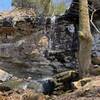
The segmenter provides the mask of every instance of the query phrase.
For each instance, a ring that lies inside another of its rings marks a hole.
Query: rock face
[[[54,92],[52,93],[57,94],[61,94],[68,90],[70,90],[72,87],[72,82],[74,82],[74,81],[79,79],[79,74],[75,71],[71,70],[73,71],[68,71],[60,73],[54,76],[55,85]]]
[[[11,90],[17,90],[15,89],[19,90],[21,89],[24,90],[28,89],[32,90],[37,93],[43,93],[47,95],[56,94],[58,95],[59,94],[63,93],[68,90],[70,90],[72,86],[71,87],[72,82],[79,79],[79,77],[78,73],[72,70],[73,71],[68,71],[60,73],[52,77],[45,78],[36,80],[23,79],[13,78],[9,79],[4,82],[3,81],[0,85],[0,91],[3,92],[9,92]]]
[[[75,84],[74,89],[73,88],[73,82],[78,80],[79,76],[77,71],[70,69],[75,69],[78,65],[77,53],[79,48],[79,44],[77,23],[75,24],[76,19],[72,18],[74,20],[70,20],[66,18],[66,15],[56,16],[53,18],[47,18],[47,19],[42,16],[36,17],[32,9],[25,10],[21,9],[17,9],[13,11],[12,11],[8,17],[8,15],[4,15],[0,19],[0,32],[3,34],[0,34],[0,68],[2,68],[7,71],[0,70],[0,81],[2,82],[0,85],[0,89],[1,93],[0,95],[0,99],[11,100],[46,100],[45,96],[40,93],[48,94],[57,94],[55,95],[61,94],[65,92],[70,89],[74,90],[76,88],[82,88],[89,80],[88,79],[79,81],[78,84],[74,83]],[[93,88],[95,86],[99,86],[93,81],[94,86],[89,90],[89,92],[94,92],[93,89],[95,89],[95,93],[92,93],[97,95],[96,93],[98,89],[97,88]],[[86,90],[83,90],[79,96],[84,94]],[[96,42],[97,46],[96,48],[93,48],[93,52],[98,46],[100,44]],[[15,75],[15,79],[13,79],[11,74]],[[96,65],[100,61],[96,59]],[[93,55],[91,55],[95,58],[97,58],[97,56]],[[96,79],[97,84],[99,84],[100,83]],[[20,91],[15,91],[15,89],[17,89]],[[85,94],[88,96],[89,94],[90,93]],[[96,50],[99,52],[99,49]],[[7,73],[7,72],[9,72],[12,74]],[[93,63],[95,63],[94,61],[93,59]],[[39,92],[39,93],[35,93],[35,92]],[[66,98],[66,97],[64,99],[68,100]],[[31,89],[29,90],[26,89]],[[59,99],[58,97],[57,100]]]
[[[4,68],[10,71],[15,75],[17,74],[19,76],[24,76],[28,77],[29,76],[33,77],[37,79],[37,78],[46,76],[54,74],[53,73],[53,68],[51,67],[49,67],[49,61],[44,58],[43,55],[43,51],[46,45],[48,40],[47,40],[42,36],[45,36],[41,33],[43,33],[43,28],[44,26],[40,23],[43,21],[39,21],[42,19],[38,17],[35,17],[34,10],[30,9],[25,9],[15,8],[11,13],[10,11],[9,16],[6,14],[2,14],[2,17],[0,21],[1,23],[1,28],[9,29],[14,28],[15,30],[16,31],[12,33],[12,30],[11,32],[9,31],[3,32],[5,31],[1,31],[2,33],[0,37],[0,59],[2,59],[0,65],[2,66],[3,64]],[[21,75],[21,73],[27,73],[27,75]],[[13,67],[15,68],[10,68],[10,66],[15,66]],[[15,67],[17,67],[18,72],[16,72],[16,68]],[[23,69],[23,67],[27,67],[27,69]],[[24,70],[20,70],[20,66],[22,69]],[[9,65],[9,69],[8,67]],[[12,71],[10,70],[12,69]],[[24,72],[21,72],[22,71]]]
[[[92,78],[84,78],[78,81],[73,82],[73,85],[75,89],[80,89],[81,88],[92,80]]]
[[[71,67],[75,68],[77,65],[77,59],[75,57],[75,53],[78,52],[79,41],[78,40],[78,34],[76,32],[75,26],[72,22],[67,20],[63,18],[61,17],[63,16],[58,16],[57,18],[56,16],[55,23],[54,22],[52,26],[52,18],[51,20],[51,24],[48,21],[47,26],[47,31],[48,31],[46,35],[49,37],[49,45],[48,54],[47,57],[49,58],[48,56],[52,56],[51,57],[50,59],[54,61],[55,60],[59,62],[64,64],[64,66],[71,68]],[[49,26],[51,25],[51,27]]]
[[[92,52],[92,63],[96,65],[100,65],[100,34],[96,34],[95,32],[94,37],[93,45]]]
[[[97,77],[93,77],[90,82],[89,82],[84,86],[75,91],[75,92],[64,95],[59,97],[60,98],[54,99],[57,100],[59,99],[60,100],[88,100],[86,99],[90,100],[95,99],[95,100],[99,100],[100,98],[100,83],[99,85],[100,81],[100,77],[99,76]]]
[[[22,77],[26,76],[27,77],[31,77],[35,79],[48,77],[60,72],[67,70],[67,66],[69,68],[75,68],[77,65],[77,60],[75,54],[78,50],[78,36],[77,38],[75,27],[73,23],[65,20],[63,19],[60,20],[59,15],[54,22],[54,23],[50,21],[50,23],[48,23],[48,20],[42,16],[36,17],[33,10],[33,12],[32,13],[32,9],[23,9],[17,8],[8,14],[2,14],[1,23],[1,28],[3,28],[8,29],[9,27],[9,31],[3,32],[5,31],[1,31],[2,33],[0,37],[0,57],[1,61],[0,65],[5,67],[3,68],[6,69],[15,75],[15,76]],[[10,30],[12,27],[14,30],[14,32]],[[11,69],[10,65],[14,67]]]
[[[92,3],[96,9],[100,9],[100,4],[99,0],[89,0],[91,3],[92,1]]]
[[[5,81],[9,80],[12,76],[12,75],[0,69],[0,81],[4,82]]]

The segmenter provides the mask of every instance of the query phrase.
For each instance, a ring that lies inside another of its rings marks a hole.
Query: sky
[[[11,0],[0,0],[0,11],[7,10],[11,9]]]
[[[0,0],[0,11],[9,10],[11,9],[11,1],[13,0]],[[56,3],[60,3],[60,1],[63,1],[61,0],[53,0],[55,4]],[[72,0],[64,0],[65,1],[69,4]]]
[[[68,6],[71,4],[72,0],[54,0],[52,1],[56,4],[58,4],[63,1],[67,4],[65,5]]]
[[[52,0],[56,3],[60,3],[62,1],[69,3],[73,0]]]

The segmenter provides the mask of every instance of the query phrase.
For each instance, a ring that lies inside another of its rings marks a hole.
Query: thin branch
[[[96,10],[96,8],[92,13],[90,21],[92,25],[99,34],[100,32],[100,31],[97,27],[93,22],[93,18],[96,11],[97,12],[99,9]]]
[[[97,32],[100,33],[100,31],[93,22],[93,21],[90,20],[91,23]]]

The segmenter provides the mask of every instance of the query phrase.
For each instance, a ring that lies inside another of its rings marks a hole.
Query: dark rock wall
[[[68,68],[75,67],[76,65],[76,60],[74,59],[77,59],[75,55],[76,52],[78,52],[79,44],[78,36],[78,32],[76,32],[76,27],[73,22],[67,20],[62,17],[64,15],[56,17],[55,23],[53,23],[53,27],[51,23],[51,27],[47,29],[52,31],[48,31],[48,33],[46,34],[49,38],[49,46],[48,50],[49,49],[48,51],[50,55],[55,56],[55,59],[54,58],[53,56],[53,60],[56,60],[59,62],[65,64],[62,66],[70,67]]]

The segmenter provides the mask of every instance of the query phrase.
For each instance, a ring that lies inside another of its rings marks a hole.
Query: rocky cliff
[[[78,28],[78,21],[76,16],[73,11],[72,16],[69,12],[73,10],[70,9],[68,13],[66,13],[63,15],[46,18],[43,16],[36,16],[33,9],[25,9],[17,8],[9,12],[1,13],[0,16],[0,70],[1,68],[0,73],[0,80],[1,82],[0,87],[0,91],[5,92],[6,90],[9,96],[10,93],[8,92],[12,92],[10,96],[12,96],[14,92],[16,96],[22,94],[21,98],[22,96],[24,99],[23,95],[24,91],[23,89],[27,89],[27,88],[35,91],[36,92],[44,92],[44,94],[61,94],[65,92],[67,90],[74,90],[72,82],[77,80],[79,79],[77,70],[78,64],[78,58],[77,54],[79,49]],[[94,41],[93,46],[93,52],[92,56],[93,60],[93,64],[94,64],[99,66],[100,65],[100,61],[99,54],[96,52],[100,53],[99,46],[99,37],[100,35],[96,34],[94,34],[96,41]],[[98,70],[99,75],[100,73],[98,69],[96,65],[94,71],[94,66],[91,72],[96,74],[97,76],[97,72],[96,70]],[[5,98],[4,97],[1,92],[1,98]],[[97,21],[95,24],[99,25]],[[35,98],[36,97],[32,94],[33,97]],[[27,98],[31,98],[29,97],[27,96]],[[44,99],[40,99],[38,100],[42,100]],[[44,96],[41,97],[45,98]],[[22,91],[22,93],[19,92]],[[6,71],[1,71],[4,70]],[[17,89],[19,90],[14,90]]]

